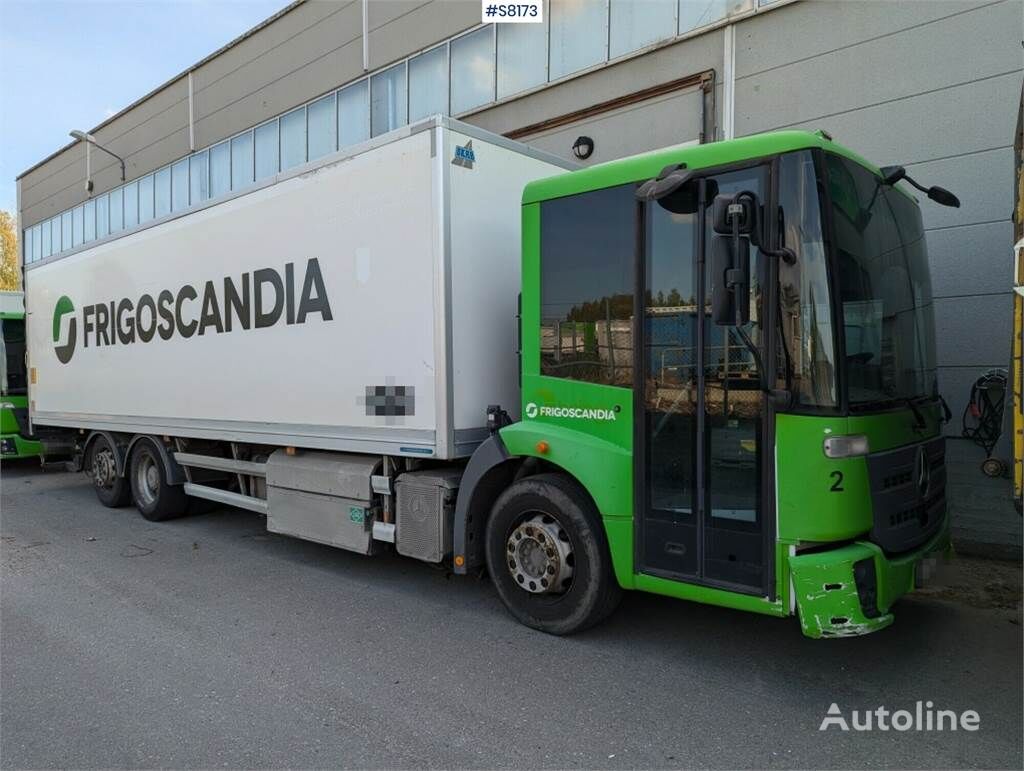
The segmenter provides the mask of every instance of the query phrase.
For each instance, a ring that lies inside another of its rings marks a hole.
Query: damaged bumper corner
[[[887,557],[877,544],[861,541],[831,550],[790,556],[789,562],[796,602],[803,633],[812,638],[865,635],[888,626],[895,620],[890,608],[898,598],[914,588],[917,567],[930,554],[949,551],[948,521],[933,539],[918,549],[897,557]]]

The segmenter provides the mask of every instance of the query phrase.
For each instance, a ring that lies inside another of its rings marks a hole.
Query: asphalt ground
[[[367,557],[266,533],[261,517],[230,508],[162,524],[145,522],[132,508],[110,510],[99,505],[85,476],[8,463],[0,474],[0,760],[2,768],[85,767],[663,768],[1022,767],[1022,645],[1019,564],[968,562],[944,585],[901,600],[893,626],[869,637],[816,641],[801,636],[799,623],[630,592],[609,622],[578,636],[556,639],[520,626],[506,614],[487,580],[454,577],[428,565],[395,556]],[[853,710],[910,709],[920,700],[942,709],[978,711],[978,731],[819,731],[832,702],[851,720]]]

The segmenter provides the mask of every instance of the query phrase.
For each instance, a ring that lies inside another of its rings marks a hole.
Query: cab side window
[[[629,184],[546,201],[541,204],[540,253],[540,370],[543,375],[630,388],[633,381],[634,255],[636,247],[637,207],[633,184]]]

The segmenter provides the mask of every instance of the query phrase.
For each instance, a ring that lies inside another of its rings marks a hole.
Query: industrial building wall
[[[188,153],[187,82],[179,79],[151,96],[131,110],[104,125],[95,132],[98,142],[116,149],[127,161],[126,177],[130,179]],[[75,142],[51,159],[24,175],[19,181],[20,225],[24,228],[87,200],[86,181],[86,143]],[[91,155],[94,190],[99,193],[120,184],[120,168],[116,161],[100,152],[94,150]]]
[[[705,33],[593,71],[578,77],[479,112],[465,119],[495,133],[512,134],[519,140],[573,161],[572,145],[577,136],[586,135],[594,139],[594,154],[583,163],[588,165],[667,146],[697,140],[701,130],[701,100],[705,102],[705,130],[709,139],[714,133],[716,118],[713,92],[706,97],[698,86],[689,85],[643,101],[609,109],[577,121],[521,135],[520,130],[609,102],[625,99],[638,92],[709,72],[720,79],[723,65],[723,30],[718,28]]]
[[[199,68],[193,76],[196,148],[202,148],[296,106],[362,73],[361,3],[356,0],[335,3],[309,2],[299,6],[265,29],[239,43]]]
[[[297,7],[269,27],[239,43],[197,70],[194,76],[196,148],[202,148],[307,101],[363,75],[362,4],[359,0],[328,2],[313,0]],[[368,21],[369,72],[479,23],[480,4],[468,1],[406,1],[370,2]]]
[[[199,65],[192,74],[194,135],[194,149],[200,149],[312,99],[363,75],[362,6],[360,0],[309,0],[292,7],[261,28]],[[182,75],[93,131],[99,143],[115,149],[126,158],[128,181],[151,172],[190,153],[188,78]],[[367,21],[370,71],[479,23],[480,4],[472,0],[372,0]],[[87,200],[85,143],[75,142],[23,176],[18,185],[20,224],[23,229]],[[91,155],[94,196],[120,185],[120,168],[112,158],[94,150]]]
[[[782,128],[822,128],[879,165],[901,164],[921,183],[945,186],[961,197],[961,209],[944,208],[919,195],[927,234],[935,301],[940,388],[955,416],[945,430],[949,437],[960,437],[962,415],[974,380],[991,367],[1008,368],[1010,359],[1012,263],[1013,140],[1024,68],[1020,39],[1024,6],[1019,0],[965,3],[909,2],[801,2],[740,22],[736,27],[736,86],[735,115],[737,136]],[[1022,522],[1012,506],[1010,480],[986,478],[979,469],[985,452],[963,439],[949,440],[950,502],[955,536],[960,543],[1002,544],[1019,554]],[[1009,422],[995,454],[1010,461]]]

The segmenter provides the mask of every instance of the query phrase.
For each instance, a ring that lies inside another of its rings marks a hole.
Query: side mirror
[[[712,238],[710,260],[711,282],[711,310],[712,320],[718,325],[727,326],[746,325],[749,321],[750,273],[750,263],[749,240],[741,237],[734,243],[733,238],[716,233]]]
[[[928,198],[944,206],[955,208],[960,208],[960,202],[957,196],[951,192],[939,186],[933,186],[928,189],[927,194]]]
[[[720,194],[713,198],[712,213],[713,229],[716,234],[729,235],[734,234],[734,219],[736,228],[740,235],[756,238],[757,224],[757,212],[758,202],[750,192],[736,195]]]
[[[698,208],[698,192],[697,178],[687,170],[685,164],[670,164],[662,169],[656,178],[648,180],[638,187],[635,194],[638,200],[650,202],[656,201],[661,207],[672,213],[681,214],[695,213]],[[712,178],[705,181],[707,195],[713,195],[718,191],[717,182]]]
[[[753,194],[745,192],[735,195],[717,195],[713,201],[712,216],[713,233],[711,241],[710,267],[711,273],[711,318],[716,324],[726,326],[743,326],[749,322],[750,287],[750,243],[758,234],[758,212],[759,202]]]
[[[926,188],[907,175],[905,168],[901,166],[887,166],[880,169],[883,178],[882,183],[890,187],[903,179],[915,188],[926,194],[929,199],[944,206],[955,208],[960,208],[960,202],[957,196],[944,188],[937,186]]]
[[[692,173],[686,170],[686,164],[671,164],[663,168],[657,177],[647,181],[640,185],[635,194],[638,200],[654,201],[670,195],[682,187],[692,179]]]

